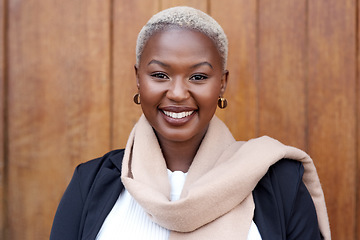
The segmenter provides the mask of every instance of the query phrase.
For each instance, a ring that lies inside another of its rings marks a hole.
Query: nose
[[[167,89],[166,97],[171,100],[178,102],[180,102],[189,98],[190,96],[190,94],[188,86],[186,80],[185,80],[181,78],[176,78],[178,79],[172,79],[172,81],[170,81],[170,85],[168,91]]]

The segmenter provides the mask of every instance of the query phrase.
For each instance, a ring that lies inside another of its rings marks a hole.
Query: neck
[[[196,136],[191,139],[187,141],[181,142],[177,142],[165,139],[159,136],[158,137],[159,143],[161,147],[163,155],[167,165],[167,168],[172,171],[177,171],[188,172],[189,169],[198,150],[206,131],[199,136]]]

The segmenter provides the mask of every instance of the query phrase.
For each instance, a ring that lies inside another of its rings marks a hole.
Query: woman
[[[227,85],[228,72],[226,68],[227,52],[227,38],[222,29],[214,19],[199,10],[187,7],[175,7],[154,15],[139,33],[136,50],[137,60],[135,68],[138,91],[134,98],[135,103],[141,104],[143,114],[131,133],[125,150],[112,151],[101,158],[79,165],[60,203],[54,221],[50,239],[239,239],[331,239],[324,198],[314,165],[311,160],[303,151],[283,145],[267,136],[245,142],[236,142],[227,128],[214,114],[217,106],[224,109],[228,103],[223,96]]]

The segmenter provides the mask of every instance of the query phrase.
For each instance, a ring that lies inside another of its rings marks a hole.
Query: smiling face
[[[216,110],[218,97],[223,95],[226,87],[227,79],[227,72],[222,71],[222,60],[219,53],[211,39],[199,32],[191,30],[175,28],[156,33],[148,41],[143,51],[136,73],[137,80],[141,101],[141,106],[145,116],[155,131],[160,141],[165,141],[182,142],[202,139]]]

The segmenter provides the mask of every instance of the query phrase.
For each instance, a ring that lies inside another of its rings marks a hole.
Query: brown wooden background
[[[305,150],[313,157],[323,184],[331,223],[333,239],[360,239],[360,158],[359,149],[360,145],[359,10],[359,0],[182,0],[60,0],[0,0],[0,239],[33,240],[48,239],[53,217],[58,203],[76,165],[101,155],[111,149],[124,147],[128,135],[140,112],[140,108],[132,103],[132,96],[136,91],[133,67],[136,35],[148,18],[159,10],[176,5],[190,5],[206,11],[218,20],[227,33],[230,43],[229,63],[230,81],[226,95],[230,107],[217,113],[228,125],[237,139],[242,140],[266,134]]]

